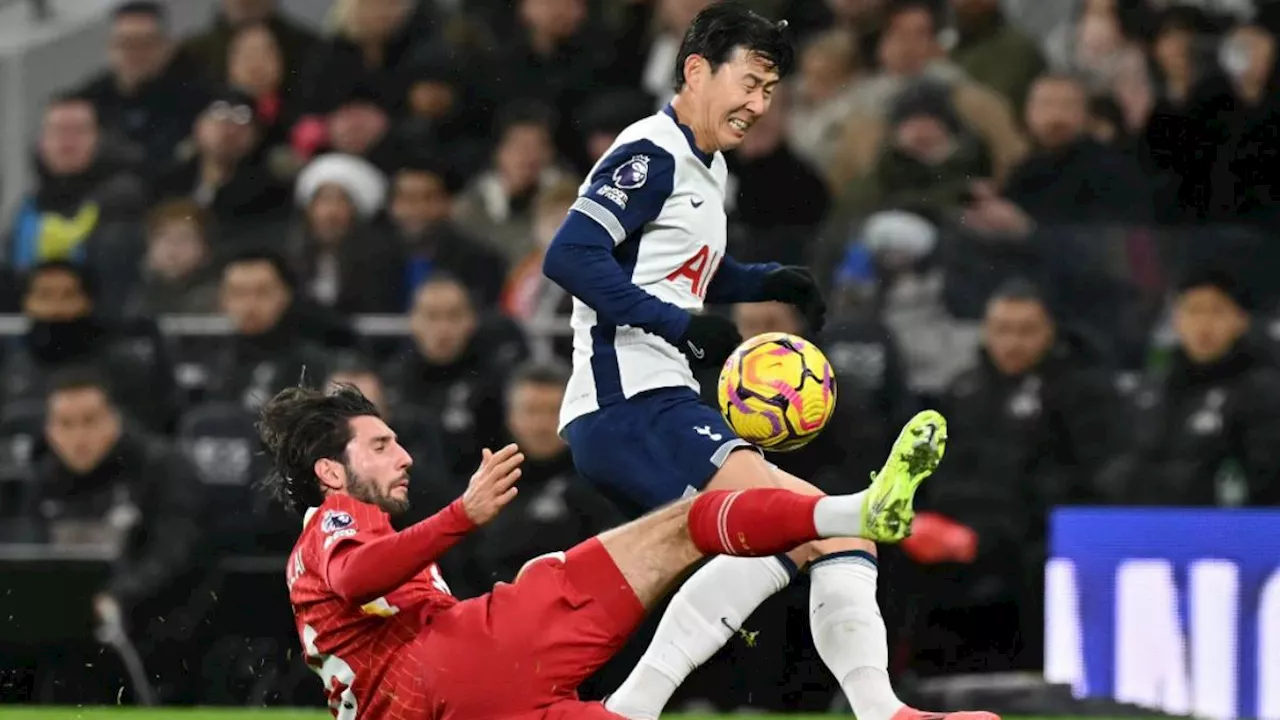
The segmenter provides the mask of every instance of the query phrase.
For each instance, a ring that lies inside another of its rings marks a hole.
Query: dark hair
[[[425,174],[435,176],[440,180],[446,191],[450,196],[454,196],[465,187],[465,179],[453,166],[453,164],[443,159],[420,154],[411,156],[402,161],[396,171],[396,175],[405,174]]]
[[[708,61],[713,72],[730,60],[735,50],[741,48],[767,61],[781,78],[789,75],[794,64],[794,48],[784,33],[787,23],[783,21],[775,23],[737,3],[726,0],[709,5],[696,15],[685,34],[679,50],[675,67],[674,88],[677,93],[685,86],[684,64],[691,55],[697,55]]]
[[[478,316],[482,314],[483,303],[471,287],[462,279],[458,276],[446,271],[438,271],[431,274],[414,288],[413,297],[413,304],[415,304],[419,293],[429,286],[436,285],[453,285],[460,289],[470,305],[471,311]]]
[[[164,28],[167,29],[168,17],[165,7],[159,2],[152,0],[131,0],[116,7],[112,14],[112,19],[116,20],[126,15],[143,15],[151,17]]]
[[[381,417],[376,406],[354,387],[344,385],[328,393],[313,388],[291,387],[280,391],[262,407],[256,427],[263,447],[273,461],[273,472],[262,482],[279,500],[300,514],[322,503],[324,496],[314,472],[315,463],[322,458],[345,462],[346,445],[351,441],[350,419],[365,416]]]
[[[46,387],[45,397],[48,399],[59,393],[83,390],[99,390],[107,397],[108,403],[114,405],[114,401],[111,384],[106,375],[96,367],[88,365],[71,365],[57,370],[52,374]]]
[[[37,278],[42,274],[50,272],[62,272],[70,274],[76,278],[83,293],[93,302],[95,298],[97,287],[92,273],[86,268],[67,259],[44,260],[28,269],[24,277],[23,290],[24,297],[30,292]]]
[[[504,106],[495,119],[495,137],[500,141],[512,128],[524,126],[535,126],[546,129],[549,133],[553,132],[558,120],[555,110],[551,106],[536,100],[519,100]]]
[[[1045,297],[1039,286],[1032,281],[1022,277],[1013,277],[1000,284],[992,294],[990,300],[995,301],[1002,300],[1020,302],[1036,302],[1045,305]]]
[[[233,265],[247,263],[266,263],[271,265],[283,283],[292,291],[297,290],[298,284],[296,276],[283,255],[275,251],[263,249],[248,249],[235,254],[226,261],[223,267],[224,275]]]
[[[380,374],[374,365],[357,352],[343,352],[335,354],[330,360],[327,379],[341,374],[350,375],[369,375],[380,378]]]
[[[82,104],[87,105],[94,112],[95,122],[98,116],[97,108],[92,99],[78,90],[72,90],[55,93],[48,99],[45,105],[45,113],[54,108],[61,105]]]
[[[567,385],[571,376],[571,369],[560,360],[547,360],[545,361],[528,361],[516,367],[508,381],[507,386],[508,392],[521,384],[552,385],[563,388]]]
[[[937,9],[929,0],[897,0],[886,9],[882,28],[886,28],[901,15],[909,13],[922,12],[928,16],[935,34],[939,29],[941,24]]]

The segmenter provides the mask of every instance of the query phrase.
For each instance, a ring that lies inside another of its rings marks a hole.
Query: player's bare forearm
[[[441,511],[399,532],[364,543],[349,542],[336,548],[330,558],[327,570],[328,582],[332,590],[346,601],[361,604],[382,596],[399,587],[427,568],[477,525],[468,518],[460,498]]]
[[[688,324],[688,313],[672,304],[664,302],[636,286],[626,274],[615,258],[613,240],[596,222],[577,212],[570,212],[547,251],[543,267],[544,274],[595,311],[606,325],[639,327],[673,342],[682,335]]]

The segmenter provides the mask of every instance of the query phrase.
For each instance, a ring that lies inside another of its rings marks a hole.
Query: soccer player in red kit
[[[307,661],[322,678],[332,715],[340,720],[564,720],[620,718],[598,703],[579,702],[576,688],[619,649],[650,609],[695,562],[710,554],[768,556],[818,538],[861,536],[871,527],[909,524],[914,516],[910,503],[899,500],[934,470],[945,448],[945,420],[907,426],[884,470],[865,492],[844,496],[804,495],[772,488],[706,492],[669,505],[567,550],[531,560],[514,579],[473,600],[453,598],[434,561],[471,530],[491,520],[516,494],[522,456],[513,444],[493,453],[486,450],[463,495],[440,512],[397,533],[390,525],[390,515],[407,510],[410,458],[370,401],[350,386],[329,392],[300,388],[282,390],[264,406],[257,429],[275,464],[274,482],[281,497],[303,515],[303,530],[286,567],[286,582]]]

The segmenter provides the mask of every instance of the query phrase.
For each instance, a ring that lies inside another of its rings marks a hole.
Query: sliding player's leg
[[[865,539],[843,538],[808,543],[787,554],[788,560],[716,557],[685,582],[673,598],[648,650],[626,681],[607,701],[610,709],[635,720],[658,717],[677,687],[696,667],[711,657],[732,635],[763,600],[786,585],[795,567],[807,567],[812,574],[811,618],[817,650],[841,684],[860,718],[887,720],[899,712],[911,714],[893,693],[886,670],[888,656],[886,634],[875,597],[876,563],[875,544]],[[945,444],[945,423],[936,413],[921,413],[904,428],[888,461],[864,495],[865,507],[879,509],[868,517],[863,534],[887,540],[898,540],[910,523],[912,496],[916,487],[935,467]],[[777,487],[810,494],[822,494],[817,488],[768,464],[755,452],[735,452],[727,458],[708,484],[708,489],[733,489],[749,487]]]
[[[488,604],[494,638],[520,638],[518,656],[537,659],[535,673],[506,673],[507,691],[542,705],[573,699],[571,692],[618,651],[638,626],[647,610],[662,600],[689,568],[709,554],[772,555],[820,537],[846,536],[858,532],[861,522],[861,499],[854,496],[817,496],[770,488],[712,492],[684,499],[574,547],[566,553],[556,553],[533,560],[522,569],[513,586],[496,588]]]

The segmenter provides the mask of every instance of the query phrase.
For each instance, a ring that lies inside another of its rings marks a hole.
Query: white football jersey
[[[570,213],[579,213],[596,222],[613,238],[614,256],[633,284],[648,294],[686,310],[701,311],[710,283],[726,251],[725,185],[728,171],[722,153],[706,154],[695,147],[691,130],[678,124],[673,108],[669,107],[626,128],[594,167],[582,186]],[[686,357],[666,339],[632,326],[601,326],[596,311],[575,297],[573,305],[573,370],[560,415],[561,428],[577,417],[645,391],[667,387],[699,388]]]

